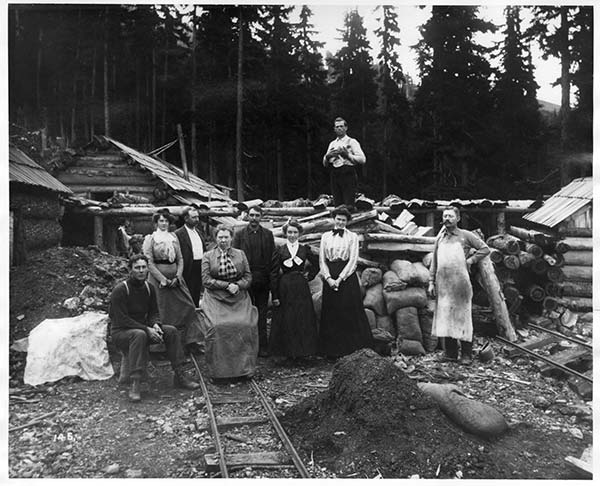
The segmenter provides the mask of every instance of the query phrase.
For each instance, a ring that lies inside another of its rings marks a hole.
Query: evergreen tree
[[[491,67],[485,56],[487,50],[473,40],[474,34],[495,30],[495,25],[477,18],[478,8],[469,6],[433,6],[431,18],[420,28],[423,39],[417,44],[419,65],[422,81],[416,96],[416,109],[419,117],[420,135],[425,145],[422,162],[433,161],[429,173],[423,173],[438,186],[435,193],[439,195],[445,189],[451,194],[451,188],[460,186],[463,192],[468,185],[474,183],[480,169],[489,174],[484,155],[489,136],[488,130],[492,103],[490,85]]]
[[[375,34],[379,37],[381,49],[377,57],[379,71],[377,79],[378,89],[378,103],[377,112],[381,125],[380,135],[381,139],[382,167],[382,186],[381,193],[383,198],[389,193],[388,186],[388,175],[390,171],[396,174],[403,158],[407,141],[409,117],[409,107],[404,86],[406,82],[396,49],[400,44],[397,14],[394,6],[379,6],[374,10],[380,12],[380,26],[375,30]],[[395,164],[391,165],[394,159]]]
[[[345,14],[344,29],[337,29],[342,35],[343,47],[328,62],[331,68],[332,109],[333,113],[346,119],[352,133],[359,131],[361,144],[366,147],[369,143],[367,129],[377,101],[376,87],[374,77],[373,62],[370,52],[370,44],[366,36],[366,29],[363,24],[363,19],[355,9]]]
[[[505,8],[506,27],[504,31],[504,41],[498,46],[501,59],[501,67],[497,75],[497,81],[493,91],[495,100],[496,134],[497,146],[495,150],[495,162],[500,167],[501,179],[505,187],[505,193],[509,194],[514,182],[523,179],[528,167],[535,167],[540,147],[540,116],[536,93],[538,86],[534,79],[534,68],[528,43],[521,32],[520,6],[510,6]]]
[[[327,125],[327,120],[325,108],[327,96],[326,87],[326,73],[322,56],[318,50],[325,44],[314,40],[315,31],[314,26],[311,22],[312,12],[308,5],[303,5],[299,14],[300,20],[296,27],[297,37],[297,54],[300,67],[300,75],[299,96],[301,113],[303,122],[305,164],[306,162],[306,194],[308,198],[312,198],[315,183],[313,175],[313,161],[317,161],[316,165],[319,173],[323,172],[320,160],[320,145],[314,143],[322,138],[319,127]]]
[[[284,140],[290,136],[287,127],[293,124],[298,112],[296,104],[298,99],[297,88],[299,81],[299,65],[295,53],[298,51],[294,34],[294,26],[289,20],[289,15],[295,7],[286,7],[279,5],[269,5],[262,8],[258,37],[266,49],[266,58],[263,124],[265,132],[269,136],[264,140],[267,148],[270,144],[270,153],[274,153],[276,164],[275,170],[276,176],[277,197],[280,201],[285,199],[284,176],[284,158],[289,157],[284,152]]]

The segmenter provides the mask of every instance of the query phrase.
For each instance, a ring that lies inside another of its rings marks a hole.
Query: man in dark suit
[[[199,211],[193,207],[187,207],[183,213],[185,225],[175,231],[175,233],[179,241],[184,262],[183,277],[190,291],[194,303],[198,308],[202,286],[201,265],[202,257],[206,248],[205,240],[198,228],[199,222]]]
[[[275,279],[274,275],[275,269],[273,261],[273,253],[275,248],[274,237],[271,231],[260,225],[263,210],[257,206],[249,209],[248,213],[249,223],[246,227],[236,232],[233,238],[232,247],[243,250],[247,257],[252,275],[252,282],[249,291],[253,304],[258,308],[259,356],[268,356],[268,339],[266,317],[270,288]]]

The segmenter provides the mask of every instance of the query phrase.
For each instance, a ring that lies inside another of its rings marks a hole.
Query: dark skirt
[[[316,354],[318,339],[316,317],[314,311],[313,303],[308,283],[303,275],[298,270],[282,274],[279,283],[279,290],[280,306],[274,309],[269,340],[270,354],[277,356],[296,357],[304,357]]]
[[[321,318],[320,322],[319,349],[320,354],[330,357],[337,357],[347,355],[359,349],[372,346],[372,333],[364,309],[357,275],[354,273],[341,283],[339,289],[335,291],[325,282],[323,286]],[[340,261],[336,262],[327,262],[332,278],[337,278],[347,263],[347,261]]]

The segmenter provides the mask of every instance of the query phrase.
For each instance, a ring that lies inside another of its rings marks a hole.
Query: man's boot
[[[129,399],[133,402],[137,402],[141,401],[140,384],[140,377],[132,377],[131,380],[131,387],[129,393]]]
[[[182,367],[179,367],[174,370],[174,387],[182,388],[190,390],[194,390],[200,387],[200,384],[186,377],[183,371]]]

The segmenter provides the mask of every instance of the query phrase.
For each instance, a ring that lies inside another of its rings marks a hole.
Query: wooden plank
[[[255,453],[225,454],[225,461],[228,467],[258,467],[262,466],[289,465],[293,464],[291,459],[287,454],[280,452],[259,452]],[[204,458],[206,466],[206,472],[215,472],[219,471],[219,458],[217,454],[206,454]]]
[[[149,178],[153,175],[149,172],[146,172],[131,166],[126,165],[126,166],[116,168],[94,167],[84,167],[72,166],[65,169],[61,173],[61,175],[66,174],[80,175],[85,177],[102,176],[108,176],[112,177],[121,176],[133,176],[148,175]]]
[[[151,174],[141,174],[133,176],[84,175],[68,173],[64,173],[59,176],[59,181],[68,186],[72,184],[77,185],[85,185],[90,184],[99,186],[106,185],[136,186],[143,185],[154,185],[158,179]]]
[[[549,356],[551,360],[559,364],[566,366],[572,365],[586,358],[591,361],[592,357],[592,353],[588,349],[577,347],[561,351],[553,355]],[[560,370],[552,366],[548,363],[544,363],[540,365],[540,374],[547,375]]]
[[[409,243],[387,242],[367,242],[367,251],[401,252],[408,251],[419,253],[428,253],[433,251],[434,245],[430,244]]]
[[[580,297],[593,298],[593,286],[592,282],[576,281],[569,281],[556,284],[559,289],[559,295],[564,297],[568,300],[569,297]]]
[[[112,192],[116,191],[121,192],[137,193],[152,194],[154,189],[157,186],[149,184],[147,180],[146,183],[135,186],[118,185],[114,184],[108,185],[100,185],[80,184],[70,185],[69,187],[74,193],[97,192]]]
[[[254,401],[254,399],[247,395],[218,395],[211,398],[211,402],[216,405],[227,404],[244,403]]]
[[[557,336],[549,335],[545,335],[541,337],[533,337],[528,339],[525,343],[520,345],[530,350],[534,350],[542,348],[546,346],[561,341]],[[512,358],[513,357],[525,354],[522,350],[515,348],[511,348],[508,352],[508,356]]]
[[[224,430],[243,426],[248,425],[258,425],[263,424],[268,422],[268,419],[266,417],[254,416],[244,416],[240,417],[217,417],[217,426],[220,430]],[[206,422],[198,426],[198,430],[210,430],[210,425],[207,420]]]
[[[104,248],[103,239],[103,217],[97,214],[94,218],[94,243],[98,248],[102,249]]]
[[[560,227],[558,230],[559,234],[565,237],[584,237],[593,238],[593,232],[592,228],[576,228]]]

